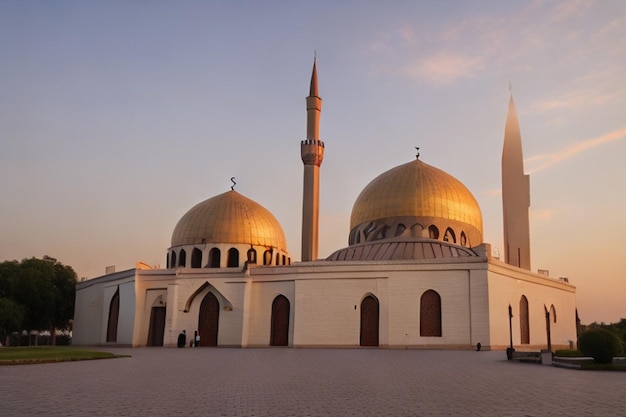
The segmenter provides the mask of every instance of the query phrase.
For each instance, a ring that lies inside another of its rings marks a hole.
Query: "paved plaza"
[[[626,372],[581,371],[506,361],[504,352],[364,349],[216,348],[127,348],[101,349],[133,356],[118,359],[0,367],[0,414],[6,416],[345,416],[626,416]]]

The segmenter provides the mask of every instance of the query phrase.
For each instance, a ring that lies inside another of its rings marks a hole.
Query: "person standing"
[[[186,331],[184,330],[179,334],[177,344],[178,348],[181,348],[185,347],[186,343]]]
[[[200,340],[200,336],[198,332],[199,331],[195,331],[194,338],[194,346],[197,347],[199,346]]]

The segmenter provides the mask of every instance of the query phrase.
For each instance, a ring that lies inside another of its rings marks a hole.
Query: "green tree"
[[[21,330],[24,317],[24,308],[12,300],[7,298],[0,298],[0,339],[5,345],[9,345],[9,337],[12,332]]]
[[[20,261],[7,261],[0,264],[0,297],[7,298],[23,310],[22,329],[28,330],[29,336],[29,344],[31,344],[30,334],[32,330],[40,330],[47,329],[51,330],[52,343],[55,343],[55,329],[60,328],[68,328],[73,317],[75,294],[75,288],[77,277],[73,269],[59,262],[54,258],[45,255],[43,259],[31,258]]]

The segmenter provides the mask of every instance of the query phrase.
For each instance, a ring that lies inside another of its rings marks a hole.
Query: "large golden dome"
[[[179,221],[174,230],[171,243],[172,247],[191,244],[216,243],[246,244],[273,247],[286,252],[286,241],[284,233],[278,221],[269,211],[257,203],[232,190],[201,202],[189,210]]]
[[[361,232],[362,238],[351,237],[352,243],[363,241],[363,234],[379,229],[395,227],[399,230],[395,236],[406,235],[410,232],[405,229],[418,225],[427,235],[429,226],[436,225],[443,236],[448,227],[452,234],[457,233],[449,241],[455,243],[463,235],[457,242],[463,245],[472,246],[482,243],[482,217],[479,205],[470,191],[457,179],[441,170],[416,159],[416,160],[396,167],[380,175],[368,184],[358,197],[353,207],[350,224],[351,236]],[[431,238],[439,239],[439,230],[436,236]],[[417,231],[412,234],[417,237]],[[412,219],[415,223],[409,224]]]

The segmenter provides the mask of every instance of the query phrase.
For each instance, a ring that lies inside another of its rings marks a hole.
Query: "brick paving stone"
[[[104,360],[0,367],[0,412],[4,415],[39,416],[256,416],[334,416],[496,416],[500,417],[579,416],[626,416],[626,372],[582,371],[506,361],[505,352],[420,350],[259,348],[251,349],[203,348],[168,349],[164,348],[101,348],[133,357]]]

